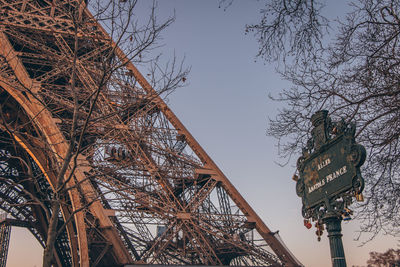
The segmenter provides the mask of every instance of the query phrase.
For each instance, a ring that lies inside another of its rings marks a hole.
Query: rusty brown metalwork
[[[276,234],[269,229],[170,109],[157,91],[149,83],[86,8],[83,1],[19,0],[0,0],[0,98],[2,105],[2,119],[0,145],[2,176],[9,172],[10,180],[23,185],[26,190],[19,192],[18,188],[2,183],[0,187],[1,207],[16,218],[30,223],[29,229],[43,246],[48,225],[43,210],[33,205],[14,205],[29,199],[29,194],[43,194],[34,189],[37,180],[22,183],[26,167],[10,158],[19,157],[33,166],[42,191],[49,192],[55,187],[56,168],[66,154],[73,111],[75,106],[69,84],[71,68],[76,67],[80,111],[78,127],[86,127],[80,139],[82,146],[74,166],[70,168],[73,178],[66,182],[70,189],[63,204],[59,220],[67,225],[57,240],[55,266],[103,266],[135,264],[301,266]],[[100,88],[97,100],[92,106],[90,100],[101,79],[101,57],[116,62],[120,67],[109,74],[107,83]],[[85,22],[78,29],[65,10],[79,9],[80,19]],[[75,58],[72,52],[75,39],[81,44]]]

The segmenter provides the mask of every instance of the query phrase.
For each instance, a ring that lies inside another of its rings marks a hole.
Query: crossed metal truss
[[[51,201],[57,169],[65,154],[72,122],[73,111],[76,106],[69,88],[70,74],[75,65],[80,109],[78,131],[85,128],[80,140],[82,144],[73,177],[68,183],[71,189],[63,202],[58,225],[66,223],[57,240],[55,262],[56,266],[104,266],[134,264],[281,266],[297,266],[301,265],[280,240],[262,221],[169,108],[157,92],[111,40],[106,32],[85,7],[83,1],[37,0],[0,0],[0,95],[2,114],[0,149],[0,207],[15,218],[24,223],[43,246],[47,235],[47,222],[44,211]],[[101,72],[103,57],[121,67],[110,73],[107,84],[102,86],[95,102],[91,102],[102,79]],[[68,14],[71,9],[80,9],[83,23],[78,29]],[[80,44],[76,61],[72,50],[77,35]],[[39,206],[32,202],[31,193],[46,205]]]

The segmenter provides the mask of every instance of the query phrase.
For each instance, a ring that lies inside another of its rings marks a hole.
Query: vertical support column
[[[9,244],[11,230],[11,226],[3,222],[0,226],[0,267],[5,267],[7,262],[7,259]]]
[[[341,217],[336,214],[332,213],[327,213],[323,220],[326,225],[330,246],[332,265],[334,267],[346,267],[346,263],[343,246],[342,240],[341,225]]]

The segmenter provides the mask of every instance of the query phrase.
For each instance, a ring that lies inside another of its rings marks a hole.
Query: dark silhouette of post
[[[334,267],[346,267],[346,263],[343,245],[342,241],[341,224],[342,218],[333,212],[328,212],[323,220],[326,225],[330,246],[332,265]]]

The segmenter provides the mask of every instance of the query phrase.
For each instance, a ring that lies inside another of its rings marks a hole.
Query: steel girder
[[[301,266],[298,261],[253,210],[162,99],[158,91],[154,89],[86,8],[84,1],[18,0],[0,0],[2,11],[0,15],[0,86],[4,96],[12,100],[13,105],[3,105],[3,126],[13,142],[18,144],[38,167],[50,188],[54,188],[54,178],[70,143],[74,110],[79,102],[78,135],[82,147],[75,163],[69,167],[73,174],[67,184],[71,189],[66,197],[60,218],[69,223],[62,243],[69,244],[70,261],[73,265],[90,266],[122,265],[132,263],[148,264]],[[102,66],[110,63],[121,66],[106,74]],[[71,13],[79,9],[79,24],[71,20]],[[23,119],[17,118],[8,109],[21,110]],[[70,80],[77,77],[72,91]],[[27,217],[33,211],[26,210]],[[80,44],[76,50],[75,42]]]

